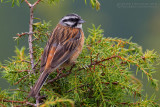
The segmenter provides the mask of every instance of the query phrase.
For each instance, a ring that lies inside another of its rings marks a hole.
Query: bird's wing
[[[47,45],[44,51],[44,53],[42,57],[41,67],[45,66],[46,67],[42,69],[48,69],[50,67],[55,69],[65,62],[65,61],[69,59],[71,55],[75,52],[76,48],[79,46],[81,38],[81,33],[79,29],[77,30],[75,30],[69,33],[69,31],[62,30],[64,31],[60,32],[59,33],[59,34],[56,34],[56,32],[52,35],[54,35],[52,39],[54,40],[52,41],[50,41]],[[67,32],[68,36],[64,36],[65,32]],[[60,33],[62,35],[59,35]]]
[[[40,72],[43,72],[46,65],[46,63],[48,58],[49,53],[52,46],[50,45],[55,44],[55,46],[53,45],[56,50],[56,47],[57,47],[57,42],[58,42],[57,39],[56,39],[58,36],[57,37],[58,33],[56,33],[58,31],[58,27],[57,27],[53,31],[46,45],[46,47],[44,48],[44,51],[41,58],[41,68],[40,68]],[[52,49],[53,50],[53,49]],[[52,52],[53,52],[53,51]]]
[[[44,70],[44,68],[46,64],[47,59],[49,52],[50,49],[49,44],[50,44],[49,41],[48,41],[45,48],[44,49],[43,55],[41,57],[41,65],[40,72],[43,72]]]

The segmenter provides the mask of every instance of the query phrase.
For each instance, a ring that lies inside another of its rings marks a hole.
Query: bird
[[[84,42],[84,35],[82,27],[82,25],[85,21],[78,15],[74,13],[71,13],[61,18],[61,19],[51,34],[47,43],[44,49],[41,59],[40,71],[41,73],[37,81],[30,91],[28,97],[37,97],[39,93],[41,88],[47,79],[47,78],[51,72],[53,72],[60,67],[62,67],[65,65],[73,65],[81,52],[83,48]]]

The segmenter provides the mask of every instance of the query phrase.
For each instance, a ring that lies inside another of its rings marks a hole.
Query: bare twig
[[[16,40],[21,37],[25,35],[29,35],[30,33],[26,32],[20,34],[19,33],[15,35],[19,36],[17,37],[12,37]],[[33,33],[31,33],[31,34],[35,34]]]
[[[103,59],[100,61],[94,61],[92,64],[88,65],[88,69],[89,68],[93,65],[98,65],[100,63],[111,59],[114,58],[118,57],[118,55],[114,55],[108,58],[104,59]],[[80,71],[86,68],[84,67],[78,69],[75,71]]]
[[[27,0],[24,1],[27,3],[30,8],[30,16],[29,29],[29,38],[28,36],[29,50],[30,56],[31,64],[33,72],[35,72],[34,65],[33,52],[32,38],[33,34],[33,12],[34,6],[35,6],[42,0],[37,0],[34,4],[30,4]]]
[[[39,40],[39,38],[34,38],[32,41],[32,42],[36,40]]]
[[[23,104],[27,102],[25,101],[18,101],[12,100],[0,99],[0,101],[7,102],[15,103],[19,103]]]
[[[33,5],[34,6],[38,4],[41,0],[37,0]]]
[[[27,32],[26,32],[19,34],[20,33],[16,34],[18,37],[21,37],[25,35],[29,35],[29,33]]]
[[[25,1],[28,5],[30,8],[31,4],[26,0]]]
[[[34,6],[35,6],[42,0],[38,0],[33,4],[31,4],[26,0],[25,1],[28,5],[30,8],[30,16],[29,29],[29,35],[28,39],[29,47],[30,59],[33,73],[35,73],[35,68],[33,56],[33,43],[32,45],[33,39],[32,41],[33,37],[32,39],[33,33],[33,12]],[[36,98],[36,105],[39,105],[39,100],[40,99]],[[22,79],[22,78],[17,82],[18,84]]]
[[[10,100],[4,99],[0,99],[0,101],[13,103],[18,103],[24,105],[22,104],[30,105],[36,107],[37,107],[36,104],[31,103],[27,101],[20,101]]]
[[[20,60],[23,62],[32,63],[30,61],[24,60]]]
[[[32,69],[34,73],[34,65],[33,52],[32,38],[32,34],[30,34],[28,38],[29,48],[30,57]],[[35,7],[31,6],[30,9],[30,18],[29,29],[29,33],[32,33],[33,31],[33,25],[32,27],[33,23],[33,8]]]

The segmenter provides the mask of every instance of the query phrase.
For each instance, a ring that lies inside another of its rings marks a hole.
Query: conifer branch
[[[30,73],[22,77],[19,81],[14,84],[15,85],[20,83],[18,82],[20,82],[24,79],[30,75]]]
[[[67,73],[61,75],[57,75],[54,79],[50,80],[49,79],[47,83],[50,83],[55,81],[59,79],[67,76],[71,74],[72,73],[72,69],[74,67],[73,65],[69,71],[67,71]],[[115,56],[115,55],[108,58],[104,59],[100,61],[94,61],[93,63],[91,59],[91,64],[87,66],[89,67],[87,68],[92,68],[90,67],[94,65],[98,65],[98,64],[107,60],[109,60],[113,58],[117,57],[119,56]],[[80,68],[74,71],[73,72],[78,72],[86,68],[83,67],[81,68]]]
[[[28,105],[36,107],[36,104],[31,103],[27,101],[20,101],[10,100],[4,99],[0,99],[0,101],[5,102],[15,103],[24,104],[22,105],[21,105],[22,107],[25,103],[25,105]]]

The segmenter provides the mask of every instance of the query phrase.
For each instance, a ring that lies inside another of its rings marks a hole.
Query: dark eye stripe
[[[76,18],[70,18],[68,19],[64,19],[63,22],[68,22],[66,21],[74,22],[78,22],[80,20]]]

